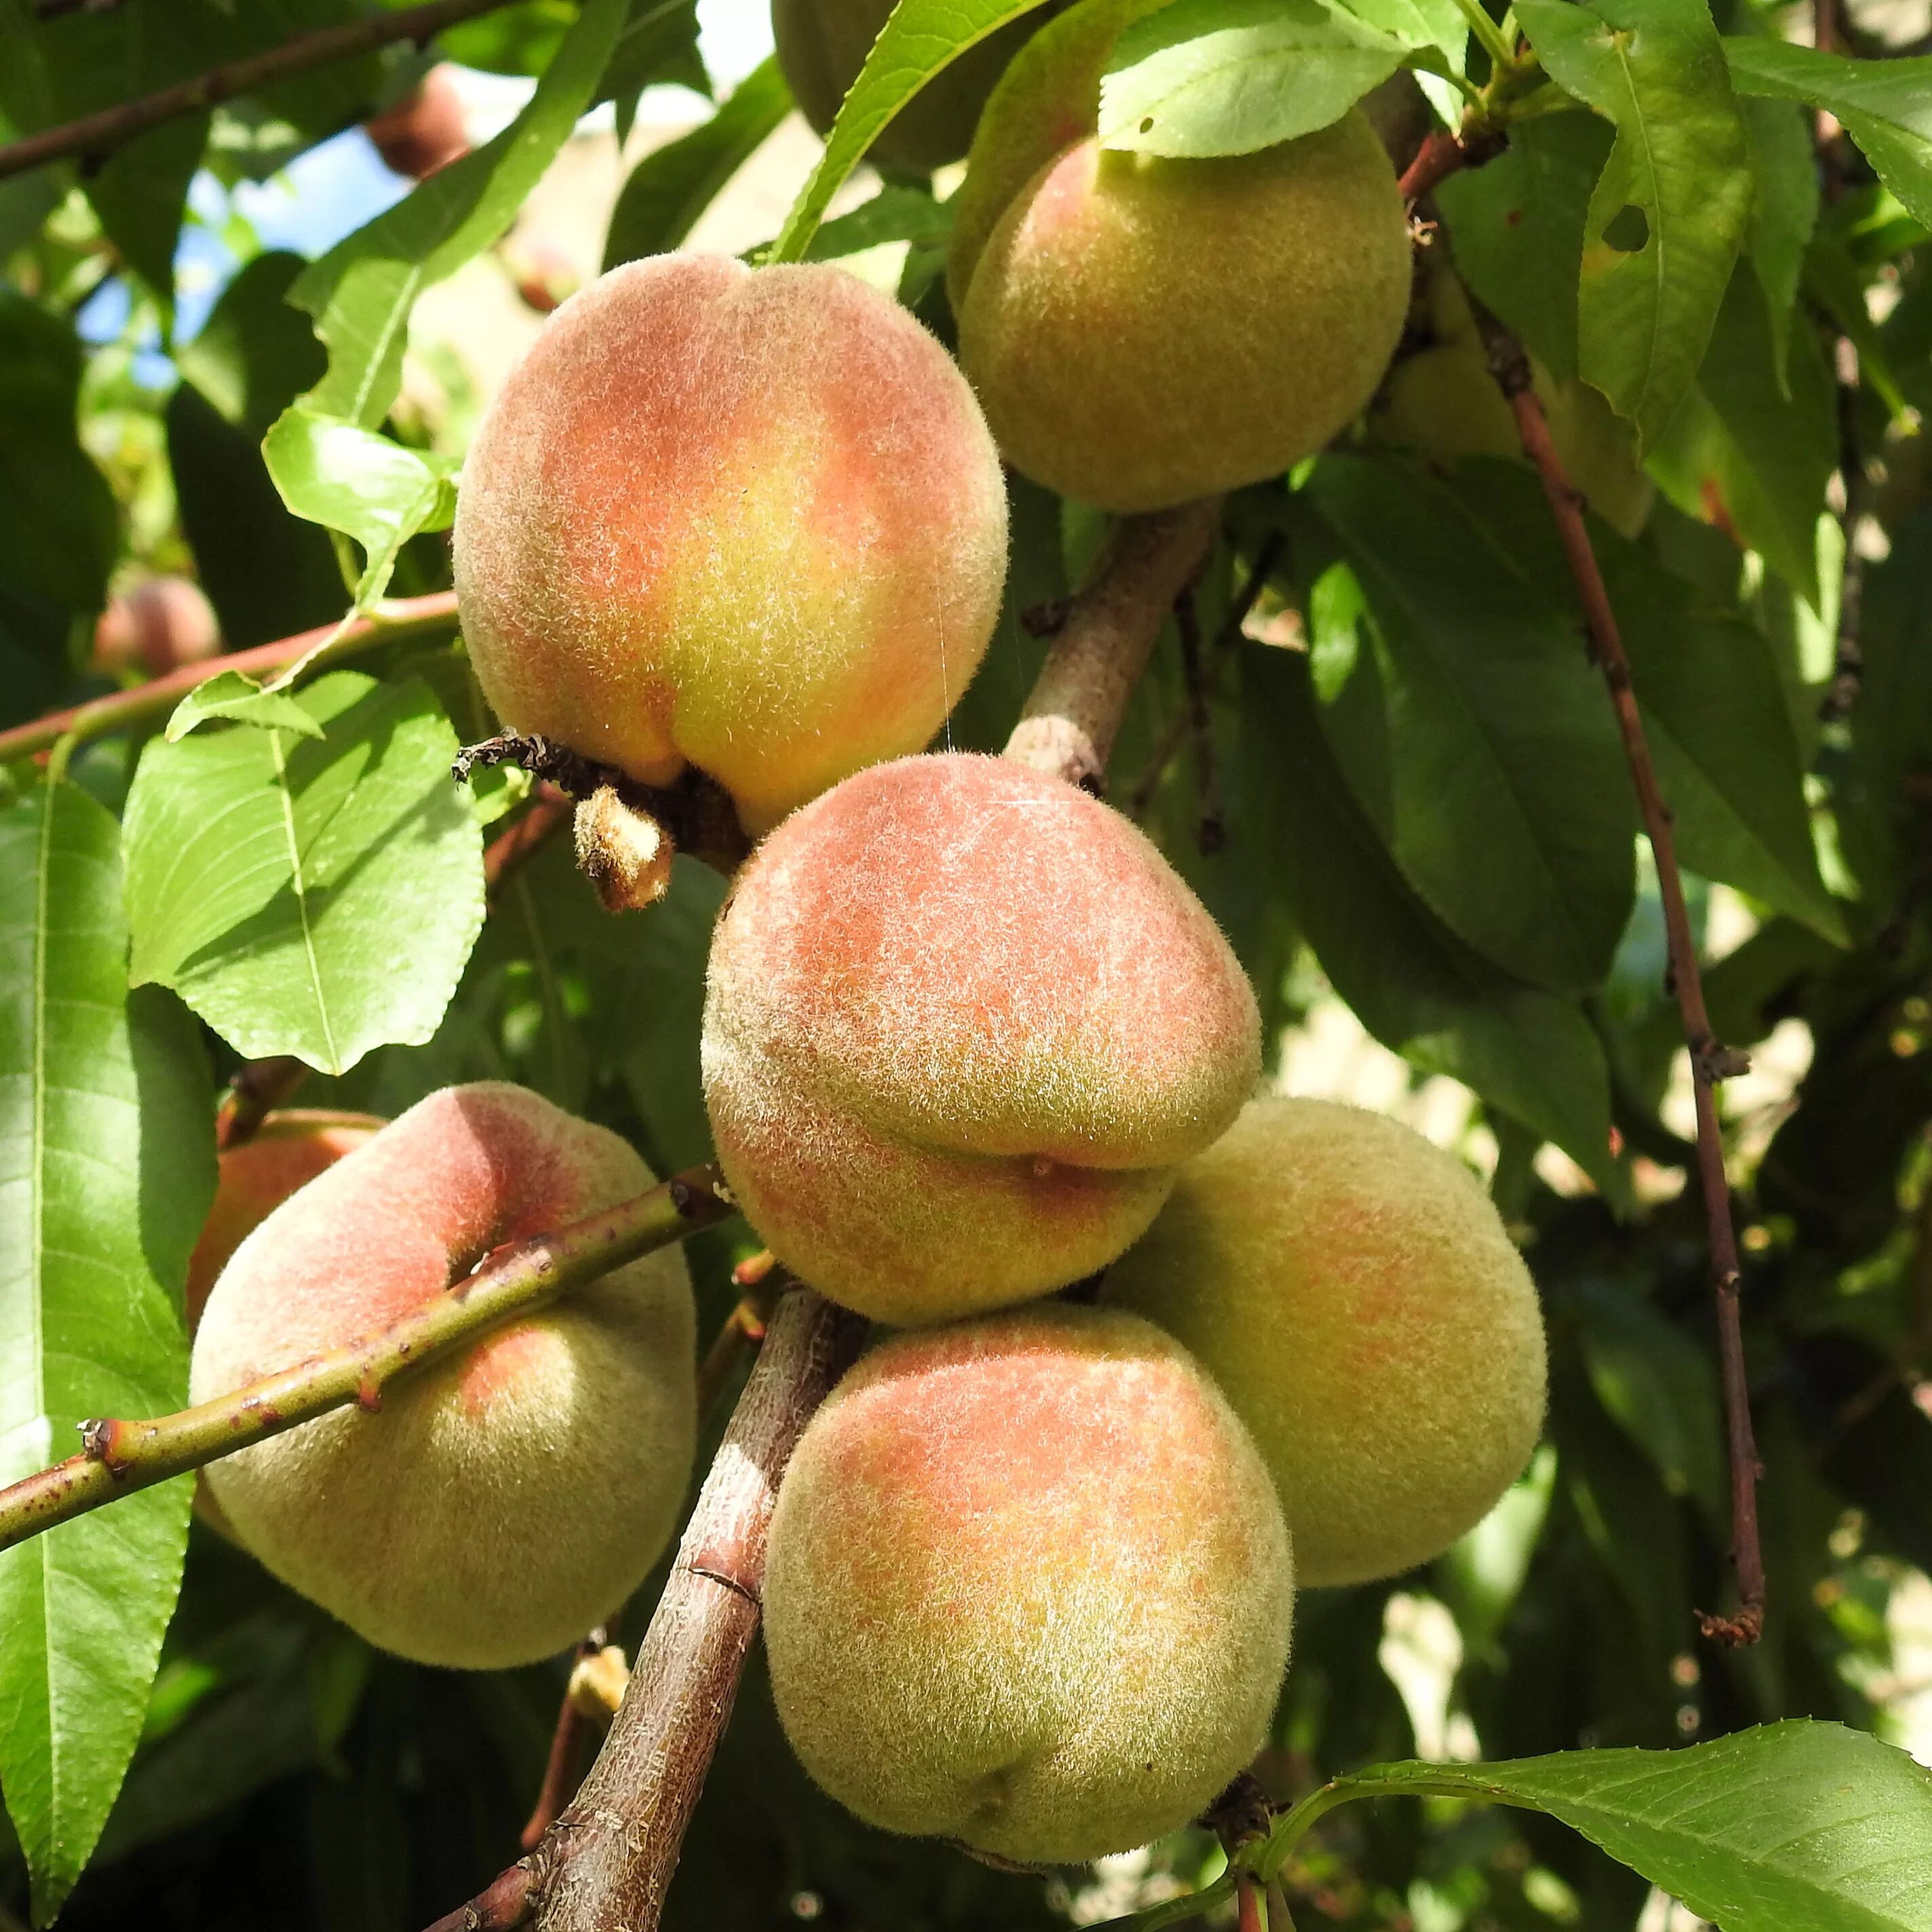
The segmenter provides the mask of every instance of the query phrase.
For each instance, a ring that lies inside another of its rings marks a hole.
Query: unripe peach
[[[1154,1318],[1197,1354],[1253,1435],[1280,1490],[1304,1586],[1350,1583],[1394,1574],[1437,1556],[1484,1515],[1523,1467],[1538,1437],[1546,1392],[1545,1342],[1534,1285],[1486,1192],[1459,1161],[1402,1124],[1369,1111],[1323,1100],[1270,1099],[1252,1102],[1231,1132],[1186,1168],[1148,1235],[1108,1272],[1106,1299]]]
[[[1045,28],[1015,61],[983,116],[956,215],[948,280],[959,323],[960,357],[1006,457],[1032,478],[1078,500],[1120,512],[1150,510],[1276,476],[1317,450],[1366,405],[1397,342],[1409,299],[1410,250],[1402,202],[1386,152],[1359,110],[1316,132],[1250,155],[1178,160],[1100,149],[1096,137],[1100,77],[1112,38],[1142,3],[1089,18],[1076,11]]]
[[[1037,11],[1010,22],[961,56],[919,92],[873,142],[870,154],[879,160],[910,169],[929,170],[959,158],[968,150],[980,110],[1010,60],[1046,15]],[[826,134],[893,8],[894,0],[772,0],[772,22],[778,60],[796,103],[815,131]]]
[[[423,1662],[461,1667],[506,1668],[556,1652],[620,1606],[668,1540],[686,1489],[694,1436],[694,1309],[682,1256],[670,1250],[647,1256],[393,1384],[374,1412],[340,1409],[209,1466],[209,1485],[235,1535],[272,1570],[376,1645]],[[194,1342],[190,1388],[199,1402],[380,1328],[464,1276],[491,1250],[614,1205],[650,1186],[651,1174],[627,1143],[524,1089],[482,1082],[434,1093],[299,1190],[244,1239],[210,1294]]]
[[[164,575],[147,578],[111,599],[97,623],[93,654],[94,668],[114,674],[137,670],[157,678],[184,665],[205,661],[220,651],[220,638],[216,614],[199,586],[184,578]]]
[[[364,130],[386,166],[396,173],[419,182],[470,151],[466,111],[460,88],[450,63],[442,63],[430,68],[416,88],[394,105],[364,123]]]
[[[386,1124],[376,1115],[320,1110],[283,1109],[268,1114],[252,1138],[220,1153],[216,1195],[189,1264],[184,1298],[185,1325],[192,1336],[211,1288],[244,1238],[297,1190],[371,1137]]]
[[[1512,410],[1493,380],[1465,291],[1453,273],[1439,266],[1431,273],[1426,302],[1430,343],[1394,364],[1370,424],[1383,439],[1446,464],[1466,454],[1521,458],[1522,447]],[[1533,381],[1568,481],[1585,495],[1591,508],[1627,537],[1635,538],[1648,518],[1655,489],[1638,464],[1634,434],[1598,390],[1577,378],[1558,381],[1533,363]]]
[[[1117,1312],[1051,1305],[892,1338],[858,1364],[808,1426],[784,1475],[771,1530],[764,1608],[772,1688],[786,1734],[814,1778],[862,1819],[890,1830],[945,1837],[998,1857],[1029,1862],[1078,1862],[1146,1843],[1196,1816],[1262,1744],[1288,1654],[1294,1585],[1289,1544],[1265,1468],[1225,1400],[1187,1353],[1150,1324]]]
[[[996,758],[948,754],[904,760],[859,773],[780,826],[742,872],[712,941],[702,1042],[706,1095],[718,1154],[747,1218],[775,1253],[824,1292],[876,1318],[903,1324],[940,1320],[1036,1296],[1105,1265],[1145,1228],[1167,1193],[1178,1163],[1210,1143],[1234,1118],[1258,1072],[1258,1021],[1252,991],[1211,917],[1149,842],[1127,820],[1070,784]]]
[[[454,537],[464,632],[486,695],[510,728],[548,736],[645,783],[669,783],[689,763],[721,782],[756,832],[862,765],[922,746],[976,669],[998,614],[1005,563],[1006,496],[995,452],[970,392],[941,348],[903,308],[842,271],[822,265],[749,269],[725,258],[682,254],[625,265],[560,307],[486,414],[466,465]]]

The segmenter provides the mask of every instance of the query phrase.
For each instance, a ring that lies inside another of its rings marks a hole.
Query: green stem
[[[513,1246],[388,1327],[209,1402],[154,1420],[92,1420],[82,1425],[82,1452],[0,1490],[0,1552],[107,1502],[192,1469],[352,1402],[373,1411],[389,1382],[462,1347],[512,1318],[526,1314],[638,1257],[728,1218],[736,1208],[718,1170],[707,1166],[689,1169],[644,1194],[592,1216]]]
[[[1515,65],[1513,47],[1479,0],[1456,0],[1472,32],[1490,56],[1493,68],[1500,74]]]

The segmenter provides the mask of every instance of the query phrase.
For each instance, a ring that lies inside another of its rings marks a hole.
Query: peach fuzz
[[[380,1646],[422,1662],[469,1668],[507,1668],[558,1652],[621,1606],[669,1539],[686,1491],[694,1441],[694,1312],[683,1257],[674,1250],[646,1256],[387,1388],[376,1411],[339,1410],[209,1466],[208,1484],[235,1536],[275,1574]],[[626,1142],[515,1086],[482,1082],[434,1094],[308,1183],[245,1237],[210,1293],[194,1346],[190,1392],[198,1402],[379,1328],[461,1277],[494,1249],[614,1205],[651,1186],[650,1170]]]
[[[1149,8],[1144,4],[1069,15],[1042,30],[1010,68],[983,115],[955,221],[948,282],[959,323],[959,355],[1004,455],[1028,477],[1077,500],[1117,512],[1150,511],[1278,476],[1319,448],[1366,404],[1397,344],[1409,297],[1410,248],[1402,202],[1386,152],[1359,110],[1318,131],[1250,154],[1178,160],[1101,149],[1096,137],[1100,74],[1118,32]]]
[[[243,1238],[273,1210],[306,1183],[366,1141],[386,1124],[380,1118],[364,1114],[308,1109],[284,1109],[269,1113],[252,1138],[220,1153],[216,1196],[190,1261],[183,1300],[188,1334],[194,1334],[210,1288]]]
[[[464,635],[484,691],[508,728],[550,737],[643,783],[668,784],[692,764],[721,782],[754,833],[862,766],[922,747],[976,670],[998,615],[1006,561],[1006,497],[998,458],[976,401],[946,352],[902,308],[842,271],[822,265],[750,269],[724,257],[682,253],[626,265],[563,303],[487,412],[466,464],[454,530],[455,574]]]
[[[942,1320],[1038,1295],[1102,1267],[1148,1226],[1166,1196],[1178,1163],[1209,1144],[1233,1118],[1258,1076],[1258,1021],[1253,994],[1213,920],[1148,841],[1124,818],[1072,786],[998,758],[946,754],[903,760],[862,772],[784,823],[741,872],[712,940],[702,1040],[705,1090],[718,1155],[747,1219],[778,1256],[826,1294],[878,1319],[904,1324]]]
[[[1328,1101],[1273,1098],[1252,1102],[1231,1132],[1184,1168],[1172,1198],[1148,1235],[1108,1271],[1104,1299],[1157,1322],[1196,1354],[1250,1430],[1279,1488],[1304,1586],[1346,1584],[1390,1575],[1436,1557],[1481,1519],[1522,1470],[1538,1441],[1545,1401],[1546,1348],[1538,1298],[1529,1274],[1484,1189],[1460,1161],[1401,1124],[1367,1110]]]
[[[1152,1325],[1120,1312],[1052,1304],[894,1337],[860,1360],[808,1426],[784,1476],[772,1526],[764,1604],[772,1688],[782,1725],[808,1772],[858,1816],[889,1831],[945,1837],[997,1857],[1029,1862],[1077,1862],[1134,1847],[1190,1821],[1262,1744],[1288,1654],[1294,1580],[1288,1543],[1265,1468],[1222,1396],[1186,1352]]]

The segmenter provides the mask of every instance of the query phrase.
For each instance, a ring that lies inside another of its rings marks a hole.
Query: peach
[[[190,1335],[194,1333],[210,1288],[243,1238],[288,1196],[380,1130],[386,1124],[375,1115],[320,1110],[284,1109],[269,1113],[252,1138],[220,1154],[216,1195],[189,1264],[184,1293],[184,1320]]]
[[[134,672],[156,678],[184,665],[206,661],[220,650],[219,626],[214,611],[199,585],[183,577],[161,575],[146,578],[111,598],[97,623],[93,652],[94,668],[116,675]]]
[[[668,1540],[686,1492],[695,1437],[694,1307],[682,1256],[674,1250],[648,1255],[393,1384],[374,1412],[340,1409],[208,1466],[208,1485],[234,1535],[276,1575],[379,1646],[424,1663],[470,1668],[508,1668],[561,1650],[621,1606]],[[463,1276],[490,1250],[614,1205],[651,1186],[650,1170],[625,1142],[518,1087],[482,1082],[434,1093],[302,1187],[244,1238],[210,1292],[194,1341],[190,1389],[200,1402],[382,1327]]]
[[[1546,1385],[1545,1340],[1534,1285],[1487,1194],[1460,1162],[1400,1123],[1366,1110],[1328,1101],[1274,1098],[1251,1102],[1232,1130],[1188,1166],[1150,1233],[1108,1272],[1105,1300],[1154,1319],[1196,1354],[1251,1431],[1279,1488],[1304,1586],[1350,1583],[1391,1574],[1436,1556],[1485,1514],[1526,1463],[1540,1430]]]
[[[742,870],[712,940],[701,1043],[705,1090],[718,1154],[745,1214],[772,1251],[824,1293],[875,1318],[903,1324],[942,1320],[1038,1295],[1105,1265],[1152,1220],[1181,1160],[1209,1144],[1233,1118],[1258,1076],[1258,1021],[1254,997],[1220,932],[1184,883],[1127,820],[1072,785],[1000,759],[949,754],[904,759],[857,774],[781,826]]]
[[[808,1426],[784,1475],[771,1528],[764,1608],[772,1688],[784,1732],[812,1776],[861,1818],[892,1832],[945,1837],[1000,1858],[1034,1863],[1084,1860],[1143,1844],[1195,1817],[1263,1743],[1288,1652],[1294,1580],[1288,1539],[1261,1459],[1224,1400],[1186,1352],[1150,1324],[1120,1312],[1052,1304],[892,1338],[859,1363]]]
[[[1109,9],[1076,10],[1044,28],[1014,62],[983,114],[956,211],[948,272],[964,367],[1004,455],[1024,474],[1062,494],[1112,511],[1148,511],[1278,476],[1319,448],[1366,404],[1397,343],[1408,302],[1410,252],[1405,212],[1388,154],[1359,110],[1320,130],[1250,155],[1178,160],[1100,149],[1096,136],[1100,74],[1113,40],[1148,0]]]
[[[866,764],[920,748],[977,668],[998,615],[1005,565],[1006,497],[996,454],[968,387],[937,342],[890,298],[826,265],[748,269],[728,259],[686,253],[626,264],[560,307],[487,412],[466,467],[454,536],[464,634],[486,694],[508,727],[548,736],[646,784],[668,784],[692,764],[722,784],[754,832]]]
[[[364,128],[384,164],[395,173],[419,182],[470,151],[466,110],[459,82],[451,64],[442,62],[430,68],[416,86],[394,105],[366,122]]]
[[[1522,448],[1512,411],[1492,377],[1466,294],[1453,272],[1438,266],[1430,274],[1426,311],[1428,340],[1394,364],[1370,424],[1380,437],[1446,465],[1466,454],[1521,458]],[[1616,415],[1601,393],[1580,379],[1556,380],[1540,364],[1532,364],[1534,382],[1568,480],[1585,495],[1591,508],[1626,537],[1635,538],[1648,519],[1655,490],[1638,463],[1634,431]]]
[[[928,171],[961,158],[969,146],[980,110],[1010,60],[1034,32],[1042,15],[1036,12],[1010,22],[959,56],[918,92],[877,137],[870,152],[873,158],[907,169]],[[814,130],[826,134],[893,8],[894,0],[772,0],[772,22],[778,60],[795,99]]]

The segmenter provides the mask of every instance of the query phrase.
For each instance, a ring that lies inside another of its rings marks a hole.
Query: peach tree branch
[[[118,1498],[200,1466],[352,1402],[373,1412],[389,1382],[634,1259],[728,1218],[736,1208],[718,1172],[708,1166],[688,1169],[642,1195],[585,1220],[499,1251],[468,1276],[383,1328],[207,1402],[154,1420],[95,1419],[84,1424],[80,1454],[0,1490],[0,1551]]]
[[[1690,1056],[1696,1107],[1697,1164],[1716,1309],[1730,1477],[1732,1559],[1742,1600],[1735,1616],[1701,1616],[1705,1634],[1733,1647],[1755,1642],[1762,1633],[1767,1592],[1757,1518],[1756,1485],[1762,1472],[1755,1444],[1742,1333],[1739,1264],[1714,1089],[1719,1080],[1746,1070],[1744,1056],[1720,1044],[1711,1025],[1667,806],[1652,758],[1614,610],[1584,522],[1585,500],[1569,482],[1559,462],[1522,344],[1496,317],[1472,301],[1492,374],[1513,412],[1522,448],[1542,481],[1582,610],[1592,656],[1607,686],[1657,872],[1666,928],[1670,988],[1675,995]]]
[[[77,743],[164,716],[197,686],[224,673],[272,674],[295,663],[326,642],[329,649],[317,662],[332,662],[386,644],[454,633],[458,621],[454,592],[441,592],[412,598],[386,601],[367,615],[184,666],[148,682],[54,712],[0,733],[0,765],[33,754],[65,740]]]
[[[446,27],[502,8],[512,0],[429,0],[429,3],[400,11],[378,13],[358,20],[296,37],[279,46],[221,66],[155,92],[0,146],[0,179],[61,160],[77,158],[94,164],[156,126],[207,109],[300,74],[406,40],[422,45]]]

